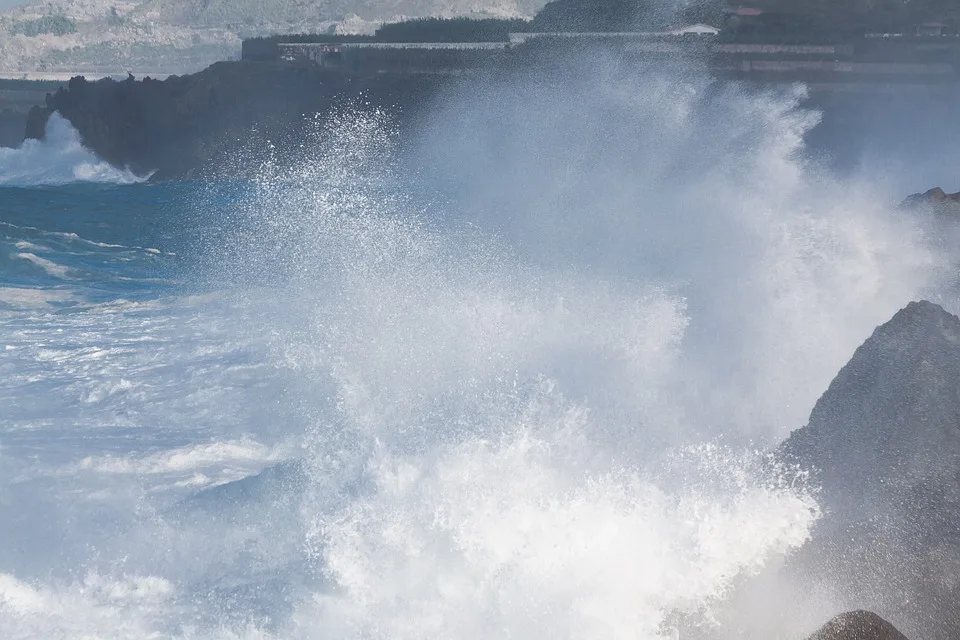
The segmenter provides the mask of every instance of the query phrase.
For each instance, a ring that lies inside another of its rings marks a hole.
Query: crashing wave
[[[391,115],[369,107],[346,108],[323,122],[294,167],[271,161],[221,209],[200,205],[210,277],[219,293],[196,305],[180,298],[143,308],[115,304],[55,317],[64,334],[51,333],[48,317],[13,315],[8,328],[11,369],[31,375],[8,380],[8,395],[29,411],[10,421],[33,430],[28,445],[5,442],[3,462],[19,473],[70,478],[69,508],[44,505],[48,483],[14,486],[9,513],[29,517],[0,550],[12,549],[0,575],[0,636],[14,638],[92,636],[206,638],[524,638],[661,640],[716,617],[733,637],[800,637],[834,610],[804,620],[789,592],[777,587],[740,592],[806,541],[819,514],[815,491],[786,481],[747,440],[771,444],[800,422],[843,360],[890,310],[938,285],[937,259],[920,226],[886,209],[872,188],[842,182],[801,161],[803,134],[816,120],[798,107],[799,96],[712,90],[704,79],[612,74],[597,62],[562,84],[521,80],[450,97],[402,151]],[[75,462],[37,461],[35,440],[49,424],[85,440]],[[92,435],[120,423],[138,431],[97,454]],[[18,545],[45,533],[70,551],[51,560],[46,549],[20,553]],[[54,561],[69,565],[62,582],[46,578]],[[118,526],[103,526],[102,510],[117,514]],[[36,392],[53,379],[57,393]],[[790,621],[764,614],[790,610]],[[145,606],[126,596],[143,591]]]
[[[77,131],[68,120],[56,113],[48,120],[45,139],[41,140],[27,140],[17,149],[0,148],[0,185],[21,186],[60,185],[72,183],[132,184],[146,180],[129,171],[116,168],[84,147]]]

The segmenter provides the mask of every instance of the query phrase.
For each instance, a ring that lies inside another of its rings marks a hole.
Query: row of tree
[[[611,32],[661,29],[669,25],[701,23],[727,27],[729,32],[751,33],[756,37],[776,40],[793,39],[805,41],[849,36],[868,31],[902,31],[905,27],[932,20],[960,20],[960,0],[740,0],[739,4],[764,10],[761,16],[728,22],[726,8],[728,0],[652,0],[552,0],[532,20],[512,19],[419,19],[384,25],[372,36],[345,36],[332,33],[273,37],[249,40],[244,43],[244,59],[269,59],[275,51],[277,42],[498,42],[507,41],[511,32]]]

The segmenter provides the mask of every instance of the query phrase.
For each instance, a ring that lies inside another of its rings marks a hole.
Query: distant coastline
[[[917,15],[899,16],[872,26],[893,28],[888,37],[873,37],[857,15],[846,16],[830,26],[818,26],[768,0],[753,8],[711,0],[694,3],[672,28],[636,15],[636,6],[625,0],[605,0],[587,8],[569,0],[554,0],[532,19],[420,19],[384,25],[371,35],[291,34],[245,39],[240,61],[219,62],[195,74],[177,75],[168,69],[118,76],[100,71],[7,73],[12,78],[52,82],[49,95],[36,100],[23,120],[23,138],[43,138],[47,120],[55,110],[70,121],[89,148],[112,164],[163,179],[224,170],[239,141],[256,137],[277,142],[302,138],[305,118],[325,113],[337,102],[359,98],[396,110],[408,121],[429,110],[432,98],[459,84],[483,82],[486,77],[529,73],[532,69],[563,82],[568,66],[578,67],[592,57],[615,57],[624,74],[640,68],[657,68],[673,74],[694,68],[722,82],[734,82],[763,89],[803,84],[809,91],[808,105],[824,111],[824,123],[814,135],[827,145],[857,129],[864,106],[874,107],[880,97],[888,105],[930,96],[943,103],[960,105],[960,21],[938,23],[937,31],[916,24]]]
[[[562,42],[534,41],[504,53],[496,49],[471,50],[467,64],[458,49],[358,49],[346,63],[329,64],[306,60],[262,62],[246,61],[216,63],[200,73],[162,78],[75,78],[50,90],[50,95],[33,107],[20,124],[25,138],[43,138],[47,118],[57,110],[77,128],[85,145],[113,165],[164,180],[232,170],[240,142],[254,138],[282,145],[303,138],[305,125],[316,114],[325,114],[338,102],[358,99],[396,111],[405,122],[428,112],[435,97],[462,85],[475,86],[491,77],[528,74],[533,67],[559,82],[565,82],[565,60],[585,60],[615,53],[624,74],[649,65],[682,75],[686,64],[721,81],[764,89],[804,84],[808,89],[807,106],[820,110],[824,120],[809,138],[813,147],[835,157],[855,157],[860,131],[866,136],[884,128],[866,128],[863,113],[872,109],[922,113],[923,104],[960,107],[960,40],[937,54],[940,58],[900,62],[883,58],[883,49],[873,46],[811,53],[791,45],[745,45],[739,50],[710,50],[707,42],[677,43],[681,50],[678,55],[666,41],[667,51],[647,50],[627,40],[586,43],[566,39]],[[893,56],[903,52],[899,45],[888,49]],[[890,135],[907,135],[891,129]],[[933,119],[918,115],[921,122]]]
[[[142,79],[148,77],[161,80],[177,74],[169,71],[138,71],[134,73],[109,73],[101,71],[77,70],[66,72],[36,72],[32,71],[20,72],[6,72],[0,71],[0,81],[23,81],[43,83],[50,82],[65,83],[75,77],[82,77],[92,81],[110,78],[117,80],[121,80],[131,75],[138,79]]]

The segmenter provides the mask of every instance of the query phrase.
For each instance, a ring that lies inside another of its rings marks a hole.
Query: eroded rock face
[[[960,638],[960,497],[960,319],[931,302],[913,302],[882,326],[861,346],[818,401],[807,426],[794,432],[779,450],[783,457],[811,470],[815,482],[822,487],[819,499],[825,515],[796,561],[815,579],[835,584],[845,605],[874,609],[901,625],[910,634],[927,640]]]
[[[891,624],[876,614],[868,611],[859,610],[841,614],[832,619],[809,638],[809,640],[906,640],[908,639]]]

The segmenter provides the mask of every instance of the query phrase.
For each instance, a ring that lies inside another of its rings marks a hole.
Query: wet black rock
[[[232,170],[272,142],[276,148],[296,147],[312,124],[315,114],[328,114],[334,105],[360,101],[367,105],[387,107],[403,116],[412,116],[433,94],[444,79],[431,74],[349,73],[315,66],[248,62],[222,62],[193,75],[156,79],[118,81],[111,79],[89,82],[82,77],[71,78],[68,86],[47,97],[45,106],[32,109],[26,127],[26,138],[42,139],[49,116],[57,111],[76,127],[84,144],[108,162],[142,174],[153,173],[156,178],[189,177],[200,173]]]
[[[783,457],[812,471],[814,480],[821,488],[820,501],[826,513],[797,560],[811,576],[836,584],[846,604],[873,609],[901,624],[911,635],[931,639],[960,637],[960,528],[960,319],[931,302],[913,302],[876,330],[838,374],[813,411],[808,425],[794,432],[779,450]]]
[[[893,625],[874,613],[862,610],[858,610],[841,614],[832,619],[811,636],[808,640],[908,640]]]

